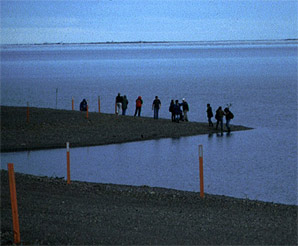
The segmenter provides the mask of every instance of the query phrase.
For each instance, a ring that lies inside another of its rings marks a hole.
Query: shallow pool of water
[[[259,129],[241,132],[233,132],[229,135],[205,135],[189,137],[182,137],[178,139],[163,139],[102,146],[78,148],[71,148],[70,152],[71,166],[71,179],[75,180],[95,182],[134,185],[139,186],[143,185],[199,192],[199,170],[198,145],[203,144],[204,173],[205,189],[206,193],[288,204],[297,204],[297,156],[295,151],[289,152],[275,137],[270,130]],[[15,171],[18,172],[51,177],[66,177],[66,149],[56,149],[54,150],[47,150],[23,152],[1,153],[1,168],[7,169],[7,162],[15,163]],[[279,152],[271,151],[278,148]]]

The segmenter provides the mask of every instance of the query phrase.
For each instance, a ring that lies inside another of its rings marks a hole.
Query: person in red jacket
[[[136,100],[136,107],[134,116],[136,116],[138,114],[139,117],[141,113],[141,109],[142,107],[143,101],[141,96],[139,96]]]

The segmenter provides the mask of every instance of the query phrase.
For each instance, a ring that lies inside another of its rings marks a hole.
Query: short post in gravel
[[[69,142],[66,143],[67,158],[67,184],[70,184],[70,157],[69,146]]]
[[[199,166],[200,182],[200,197],[203,198],[204,198],[204,187],[203,172],[203,145],[199,145]]]
[[[100,96],[98,96],[98,110],[100,114]]]
[[[88,119],[89,105],[88,101],[87,99],[87,104],[86,117]]]
[[[14,242],[15,244],[19,244],[20,242],[20,234],[19,225],[18,210],[16,192],[16,188],[15,179],[14,168],[13,163],[8,163],[8,170],[9,180],[10,192],[11,202],[12,212],[13,226]]]
[[[72,96],[72,110],[74,110],[74,98]]]
[[[29,123],[29,102],[27,102],[27,123]]]

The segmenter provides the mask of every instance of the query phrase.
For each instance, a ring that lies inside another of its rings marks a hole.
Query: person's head
[[[224,110],[224,112],[227,112],[225,113],[229,112],[229,108],[226,107]]]
[[[155,99],[158,99],[158,96],[155,96]]]
[[[183,98],[182,101],[185,102],[185,98]]]
[[[208,102],[207,107],[210,107],[210,104]]]
[[[177,105],[179,101],[177,100],[175,100],[175,102]]]
[[[219,106],[218,110],[222,110],[222,108],[223,107]]]
[[[138,96],[138,99],[142,99],[142,97],[140,96]]]
[[[122,96],[125,98],[126,98],[126,95]]]
[[[120,93],[118,93],[118,96],[120,96]]]

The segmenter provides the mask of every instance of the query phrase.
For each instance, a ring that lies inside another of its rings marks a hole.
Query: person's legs
[[[226,126],[229,133],[230,131],[230,120],[226,120]]]
[[[141,107],[139,107],[138,110],[138,115],[140,118],[141,112]]]
[[[122,115],[125,115],[126,113],[126,109],[122,109]]]
[[[186,109],[184,112],[184,120],[187,121],[188,121],[188,117]]]

